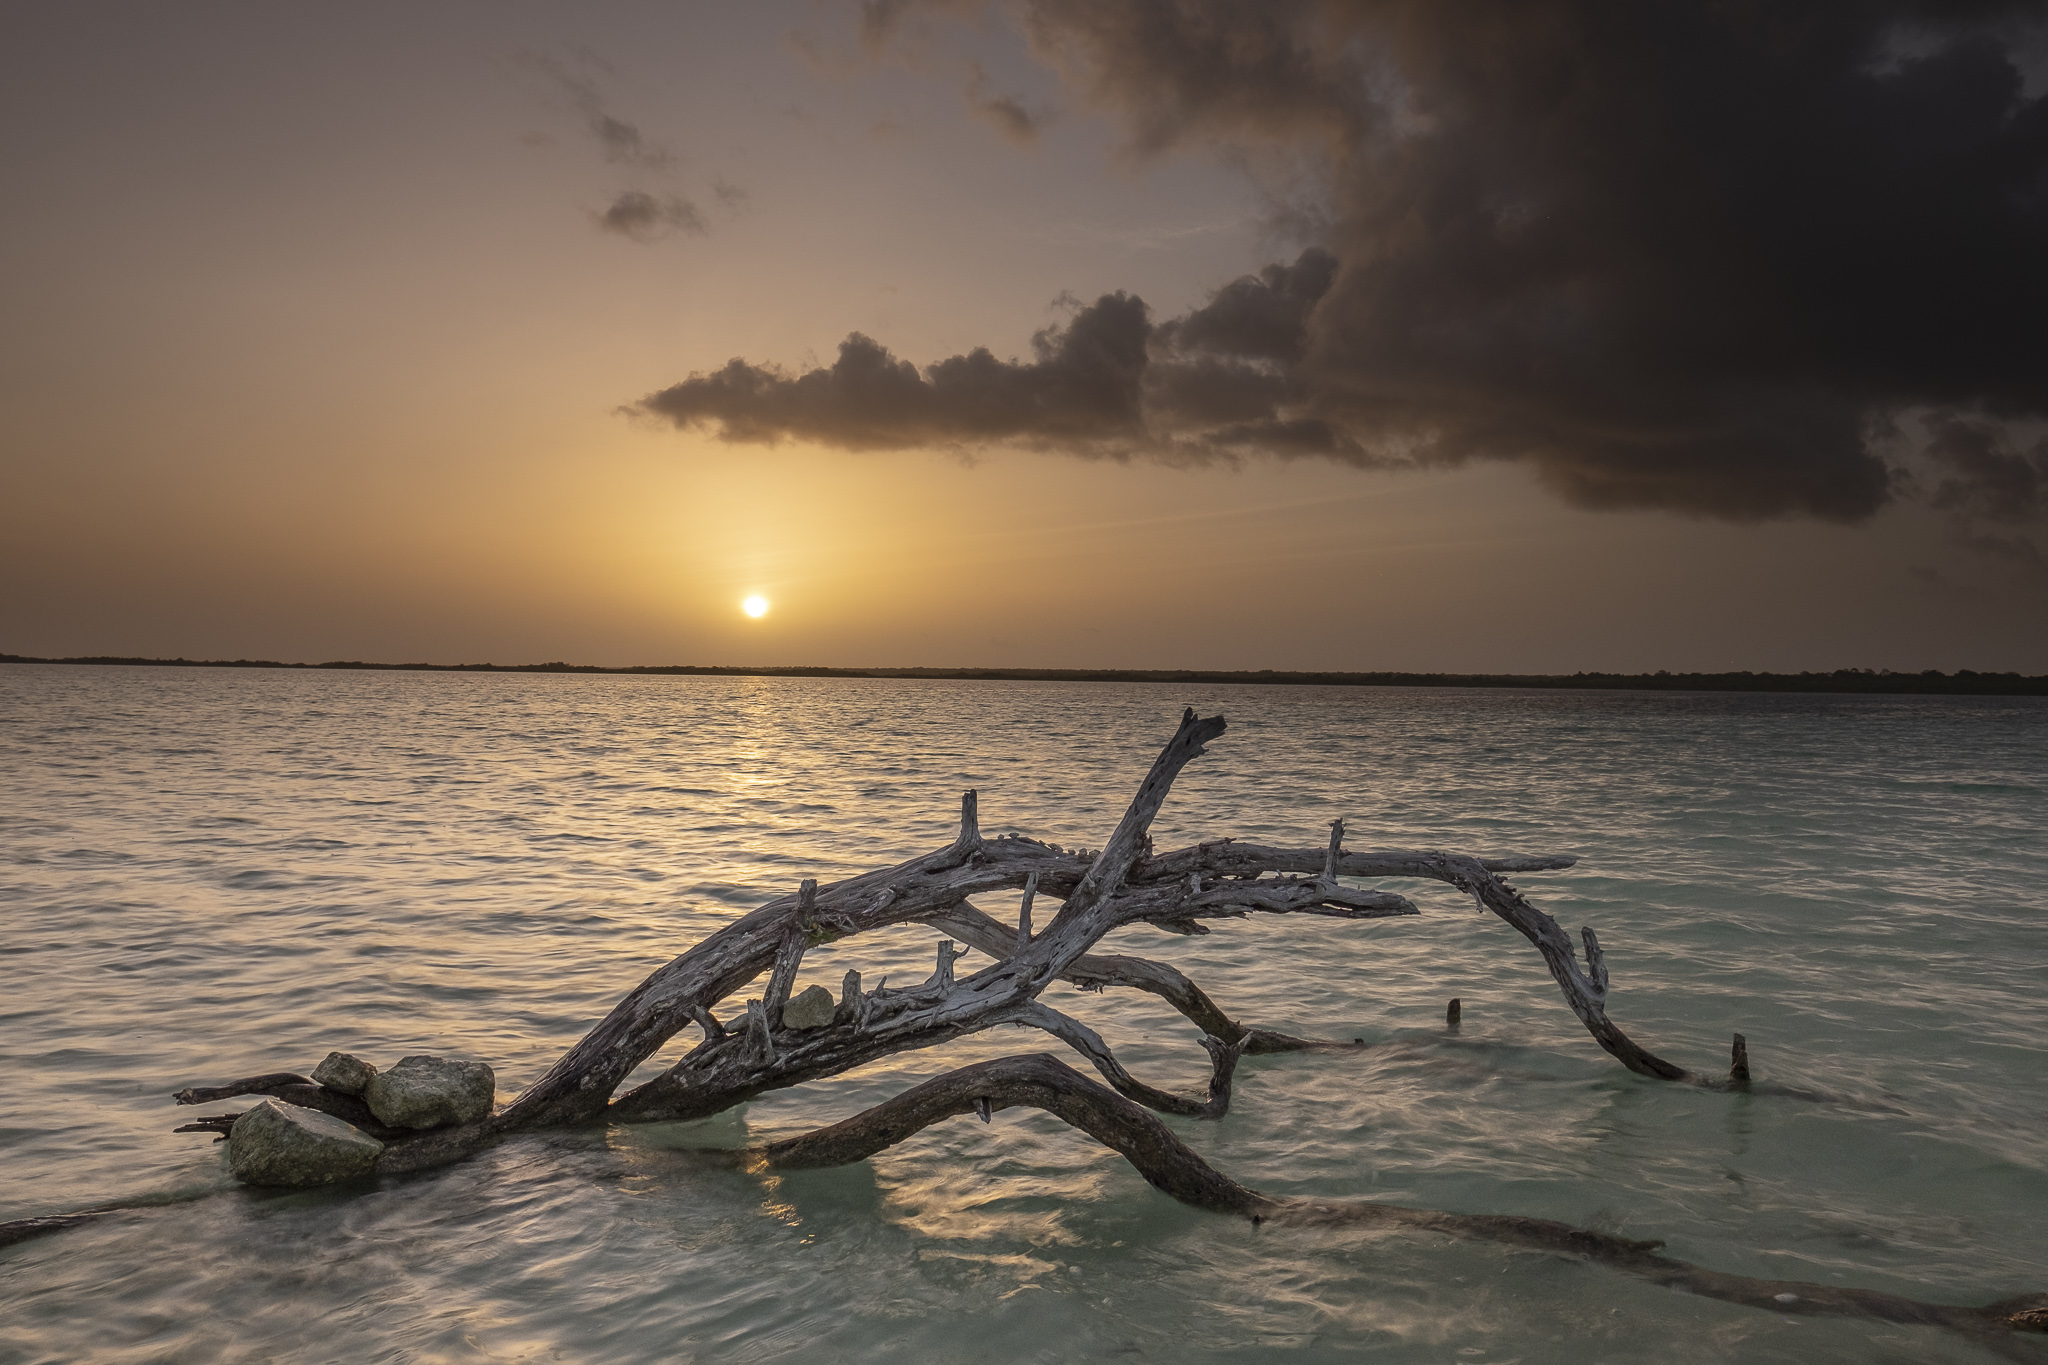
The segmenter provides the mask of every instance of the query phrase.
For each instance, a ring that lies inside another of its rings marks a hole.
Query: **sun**
[[[763,617],[768,611],[771,603],[765,597],[758,595],[751,595],[744,599],[740,606],[748,617],[757,618]]]

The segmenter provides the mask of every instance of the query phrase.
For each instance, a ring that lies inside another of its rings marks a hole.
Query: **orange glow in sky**
[[[1665,454],[1670,414],[1637,412],[1685,377],[1611,383],[1571,367],[1693,354],[1596,330],[1662,299],[1655,288],[1602,295],[1606,257],[1577,257],[1574,137],[1515,151],[1551,122],[1499,104],[1547,80],[1416,91],[1415,132],[1389,142],[1288,97],[1155,115],[1149,91],[1207,88],[1073,59],[1008,22],[913,5],[888,33],[861,28],[870,5],[769,0],[728,6],[125,7],[17,6],[0,57],[0,89],[32,116],[0,121],[10,198],[0,242],[9,287],[0,354],[0,653],[232,659],[1526,672],[1871,668],[2047,671],[2048,577],[2037,571],[2044,513],[1945,489],[1973,469],[2036,469],[1964,421],[1945,465],[1886,484],[1854,449],[1814,464],[1783,392],[1723,424],[1720,388],[1696,404],[1704,426],[1783,438],[1742,457]],[[1410,185],[1456,192],[1505,166],[1523,175],[1441,222],[1372,199]],[[1714,233],[1648,233],[1614,258],[1690,281],[1674,262]],[[1567,271],[1455,312],[1492,274],[1434,254],[1457,248],[1503,267]],[[1426,159],[1458,143],[1444,111],[1496,120],[1470,135],[1509,148],[1464,169]],[[1419,23],[1358,41],[1481,43],[1483,31]],[[1648,223],[1661,198],[1632,190],[1588,223]],[[1314,296],[1306,331],[1267,336],[1287,299]],[[1714,277],[1674,295],[1704,309],[1748,277]],[[1360,148],[1416,158],[1380,173],[1336,161]],[[1406,53],[1430,80],[1493,68]],[[1684,331],[1694,341],[1777,331],[1748,323]],[[1661,98],[1662,83],[1629,77],[1615,100]],[[1907,408],[1871,432],[1935,430]],[[1732,245],[1712,261],[1805,259]],[[1742,297],[1776,306],[1806,277]],[[1748,121],[1671,118],[1655,126],[1715,129]],[[1096,58],[1167,60],[1144,43]],[[1740,479],[1780,492],[1743,502]]]

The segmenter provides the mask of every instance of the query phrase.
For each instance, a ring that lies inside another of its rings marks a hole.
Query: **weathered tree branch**
[[[1143,990],[1161,997],[1206,1033],[1234,1042],[1242,1030],[1191,980],[1171,965],[1123,955],[1087,954],[1075,959],[1060,977],[1083,989],[1098,990],[1115,985]],[[924,918],[921,922],[951,934],[975,949],[1001,960],[1014,954],[1018,935],[971,903],[964,900],[942,912]]]
[[[1606,1016],[1608,976],[1597,940],[1590,928],[1581,931],[1587,947],[1587,967],[1582,971],[1570,939],[1553,918],[1528,902],[1516,889],[1500,879],[1499,873],[1550,870],[1573,865],[1570,858],[1508,858],[1487,860],[1433,851],[1383,850],[1334,858],[1336,872],[1346,876],[1415,877],[1442,881],[1474,897],[1478,904],[1515,928],[1536,947],[1571,1008],[1599,1044],[1631,1071],[1647,1076],[1721,1088],[1728,1083],[1700,1075],[1654,1055],[1637,1044]],[[1188,872],[1258,876],[1267,871],[1304,871],[1331,866],[1330,850],[1286,850],[1226,841],[1201,845],[1152,861],[1143,874],[1183,875]]]
[[[1115,1090],[1123,1096],[1156,1111],[1199,1119],[1218,1120],[1228,1111],[1234,1068],[1243,1047],[1205,1034],[1202,1041],[1214,1068],[1207,1098],[1197,1102],[1150,1086],[1133,1078],[1094,1030],[1065,1014],[1035,1002],[1021,1010],[1017,1023],[1047,1031],[1087,1057]]]
[[[1270,1030],[1246,1027],[1229,1018],[1198,985],[1172,965],[1144,958],[1113,954],[1085,954],[1072,962],[1060,978],[1082,989],[1098,991],[1117,986],[1138,989],[1162,998],[1204,1033],[1230,1043],[1242,1043],[1245,1055],[1254,1055],[1356,1045],[1327,1040],[1302,1039]],[[922,922],[948,933],[992,957],[1007,958],[1016,948],[1016,934],[965,900],[945,912],[925,917]]]
[[[1207,932],[1200,920],[1257,913],[1312,914],[1358,919],[1417,913],[1403,896],[1348,884],[1365,877],[1428,877],[1459,887],[1523,932],[1538,948],[1571,1005],[1600,1043],[1635,1071],[1668,1079],[1701,1079],[1635,1046],[1605,1015],[1606,974],[1589,940],[1589,973],[1580,970],[1562,930],[1495,875],[1571,866],[1570,857],[1520,857],[1487,861],[1436,852],[1345,852],[1341,821],[1321,849],[1277,849],[1225,840],[1153,857],[1147,833],[1175,778],[1226,726],[1221,718],[1198,719],[1190,711],[1154,763],[1101,852],[1090,857],[1024,838],[981,836],[976,792],[963,794],[959,833],[949,846],[917,859],[822,887],[813,882],[746,915],[653,973],[513,1104],[478,1125],[481,1137],[555,1124],[693,1117],[718,1112],[767,1091],[843,1072],[882,1057],[1014,1022],[1056,978],[1087,986],[1127,984],[1159,994],[1209,1034],[1248,1053],[1327,1045],[1238,1025],[1185,976],[1159,963],[1086,951],[1107,933],[1125,924],[1149,923],[1179,932]],[[942,928],[998,959],[963,980],[955,979],[953,948],[943,946],[932,978],[914,988],[848,992],[829,1026],[798,1032],[783,1028],[781,1014],[808,946],[919,919]],[[656,1079],[614,1099],[619,1082],[692,1021],[705,1028],[704,1040]],[[1017,935],[972,908],[974,894],[1024,888]],[[710,1011],[766,970],[767,986],[730,1033]],[[456,1145],[445,1135],[431,1143],[402,1137],[384,1160],[408,1164],[433,1147]],[[1032,927],[1032,902],[1041,894],[1064,902],[1043,929]]]
[[[173,1098],[178,1105],[207,1104],[231,1098],[254,1095],[272,1096],[296,1105],[330,1114],[381,1140],[410,1137],[410,1131],[390,1128],[379,1121],[362,1098],[329,1089],[298,1073],[279,1072],[246,1078],[215,1087],[191,1087],[177,1092]]]

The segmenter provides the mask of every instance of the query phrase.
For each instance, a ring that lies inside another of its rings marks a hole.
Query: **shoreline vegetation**
[[[438,672],[912,679],[931,680],[1186,683],[1315,686],[1365,686],[1606,690],[2048,696],[2048,677],[1971,671],[1905,673],[1888,670],[1852,669],[1791,674],[1762,672],[1681,673],[1467,674],[1406,672],[1326,672],[1294,670],[1114,669],[663,665],[606,666],[557,662],[506,665],[332,661],[312,664],[259,660],[200,660],[102,656],[48,658],[0,653],[0,663],[161,667]]]

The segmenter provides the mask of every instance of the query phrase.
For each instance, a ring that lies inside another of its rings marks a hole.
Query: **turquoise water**
[[[1574,870],[1516,880],[1568,927],[1597,927],[1615,979],[1610,1011],[1640,1042],[1681,1063],[1716,1071],[1740,1029],[1759,1077],[1828,1093],[1828,1102],[1698,1092],[1627,1075],[1582,1032],[1524,940],[1439,884],[1392,883],[1424,908],[1416,921],[1224,921],[1205,939],[1126,930],[1113,946],[1177,962],[1245,1023],[1386,1044],[1356,1053],[1249,1058],[1223,1122],[1170,1121],[1214,1165],[1256,1189],[1553,1217],[1668,1244],[1707,1266],[1973,1303],[2048,1288],[2048,713],[2042,701],[766,679],[348,674],[13,666],[0,668],[0,1219],[58,1212],[117,1197],[213,1192],[0,1251],[0,1361],[1324,1361],[1977,1361],[1983,1348],[1924,1329],[1775,1315],[1676,1294],[1572,1259],[1419,1235],[1257,1228],[1180,1208],[1117,1157],[1035,1111],[950,1122],[855,1168],[752,1176],[685,1150],[767,1140],[835,1119],[961,1062],[1059,1045],[1007,1029],[763,1100],[706,1122],[528,1136],[457,1167],[360,1191],[263,1194],[232,1188],[207,1137],[175,1134],[171,1090],[357,1051],[381,1062],[428,1050],[489,1060],[512,1095],[654,966],[769,896],[931,849],[951,838],[961,788],[978,787],[984,828],[1097,847],[1186,703],[1232,726],[1183,777],[1154,832],[1160,848],[1223,834],[1315,845],[1342,814],[1350,844],[1579,854]],[[1199,1093],[1208,1065],[1186,1021],[1146,995],[1057,988],[1048,1001],[1091,1021],[1144,1080]],[[802,980],[928,974],[935,932],[909,929],[813,953]],[[1449,997],[1464,999],[1464,1032],[1441,1032]]]

